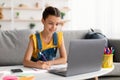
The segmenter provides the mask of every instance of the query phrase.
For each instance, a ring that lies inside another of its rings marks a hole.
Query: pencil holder
[[[113,64],[113,54],[104,54],[102,65],[102,68],[112,68]]]

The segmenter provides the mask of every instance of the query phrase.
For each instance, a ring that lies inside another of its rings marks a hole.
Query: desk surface
[[[3,73],[4,74],[1,78],[7,75],[14,75],[18,76],[26,74],[31,74],[35,76],[35,80],[59,80],[57,79],[62,80],[72,80],[87,79],[92,78],[96,76],[101,76],[110,72],[114,69],[114,65],[113,68],[105,68],[107,69],[102,68],[100,71],[92,72],[84,74],[82,74],[74,76],[68,77],[64,77],[57,75],[49,73],[48,72],[47,70],[38,69],[32,68],[28,68],[24,67],[21,65],[17,66],[14,66],[0,67],[0,73]],[[11,71],[9,70],[14,69],[18,69],[19,68],[23,70],[23,72],[21,73],[11,73]],[[51,67],[53,68],[65,67],[67,65],[58,65],[56,66]]]

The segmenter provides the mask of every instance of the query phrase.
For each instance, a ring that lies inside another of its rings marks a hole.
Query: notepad
[[[35,80],[35,77],[33,76],[22,76],[24,77],[20,77],[19,80]]]
[[[18,76],[19,78],[19,80],[35,80],[35,76],[31,74],[23,74]]]
[[[18,77],[9,75],[10,76],[7,76],[3,77],[3,80],[18,80]]]
[[[1,73],[0,73],[0,78],[5,74]]]

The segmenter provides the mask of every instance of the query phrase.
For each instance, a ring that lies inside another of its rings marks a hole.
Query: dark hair
[[[55,7],[49,6],[48,8],[47,6],[43,12],[42,18],[45,20],[49,15],[52,15],[57,17],[61,17],[61,14],[59,10]]]

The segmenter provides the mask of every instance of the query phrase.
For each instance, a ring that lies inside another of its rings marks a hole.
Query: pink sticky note
[[[17,80],[19,79],[15,76],[7,76],[3,77],[3,80]]]

